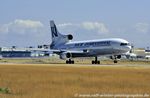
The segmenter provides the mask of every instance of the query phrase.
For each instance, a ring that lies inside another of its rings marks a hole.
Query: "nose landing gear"
[[[118,61],[116,60],[114,60],[114,63],[118,63]]]
[[[116,60],[121,58],[121,55],[117,55],[119,56],[114,56],[115,58],[114,59],[114,63],[118,63],[118,60]]]

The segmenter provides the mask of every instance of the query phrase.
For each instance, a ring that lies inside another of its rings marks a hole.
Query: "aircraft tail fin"
[[[72,40],[73,36],[71,35],[64,35],[60,33],[59,32],[57,29],[57,28],[53,20],[51,20],[50,23],[51,32],[52,42],[50,46],[51,49],[59,49],[60,46],[65,44],[66,43],[70,40]]]
[[[53,20],[50,21],[50,26],[51,30],[52,38],[59,37],[61,35],[58,31],[56,26]]]

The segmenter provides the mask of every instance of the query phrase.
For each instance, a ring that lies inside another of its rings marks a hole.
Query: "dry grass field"
[[[9,91],[9,93],[0,93],[0,98],[79,98],[75,95],[82,94],[135,94],[150,94],[150,67],[127,66],[83,66],[75,66],[77,65],[72,66],[64,64],[31,64],[0,64],[0,87],[3,88],[7,87]]]

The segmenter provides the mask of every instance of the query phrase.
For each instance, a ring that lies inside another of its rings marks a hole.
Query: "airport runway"
[[[0,63],[0,66],[4,65],[7,66],[5,65],[18,66],[57,66],[72,67],[110,67],[108,66],[113,67],[133,67],[146,68],[150,68],[150,65],[148,64],[137,64],[139,63],[135,64],[93,64],[95,65],[91,64],[66,64],[60,63],[62,64],[55,64],[57,63],[53,64],[27,64],[13,63]]]

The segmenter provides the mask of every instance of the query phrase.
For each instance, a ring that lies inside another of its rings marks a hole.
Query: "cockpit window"
[[[120,46],[124,46],[128,45],[128,43],[121,43]]]

